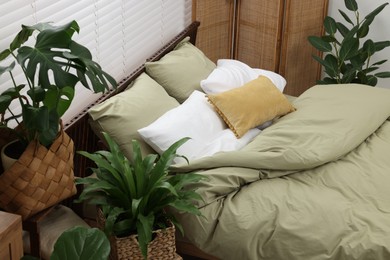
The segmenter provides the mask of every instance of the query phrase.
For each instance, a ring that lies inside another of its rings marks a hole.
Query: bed
[[[268,117],[263,118],[268,125],[260,127],[246,126],[249,130],[241,132],[240,123],[229,121],[229,114],[240,110],[247,103],[260,103],[273,99],[268,96],[261,102],[258,95],[254,101],[247,101],[251,95],[228,112],[217,105],[221,119],[232,132],[233,137],[245,137],[248,133],[252,133],[245,143],[234,144],[234,148],[206,153],[212,148],[198,150],[188,163],[177,161],[171,168],[172,172],[183,172],[196,171],[208,177],[206,181],[196,184],[197,190],[204,200],[197,204],[204,217],[176,213],[184,228],[185,237],[178,240],[178,252],[213,259],[390,259],[390,121],[390,90],[355,84],[314,86],[296,98],[287,97],[278,92],[278,105],[284,103],[270,121]],[[99,132],[103,130],[111,134],[128,157],[131,158],[130,141],[135,138],[144,143],[140,146],[145,154],[162,150],[173,137],[164,135],[168,130],[159,130],[160,124],[148,128],[170,111],[183,106],[195,90],[202,92],[198,79],[207,79],[219,66],[211,63],[191,45],[195,40],[198,23],[195,22],[120,84],[119,88],[106,95],[85,110],[67,126],[67,130],[74,139],[78,150],[94,150],[99,139]],[[174,52],[176,61],[188,57],[182,53],[177,54],[178,46],[184,45],[192,50],[197,58],[173,68],[168,66]],[[89,162],[78,156],[75,160],[75,175],[84,176]],[[195,107],[196,112],[183,127],[195,128],[194,118],[209,113]],[[278,77],[271,81],[278,88]],[[227,143],[226,139],[220,139],[219,145]],[[274,103],[267,103],[267,107],[274,107]],[[260,109],[249,107],[254,113]],[[201,128],[207,128],[208,124],[202,123]],[[141,137],[139,130],[146,129]],[[155,145],[153,138],[161,143]],[[194,110],[191,106],[186,112]]]

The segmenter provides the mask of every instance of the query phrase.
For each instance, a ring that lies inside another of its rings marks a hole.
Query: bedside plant
[[[390,77],[390,71],[373,73],[380,68],[378,67],[387,61],[386,59],[375,62],[371,62],[374,54],[382,50],[390,45],[390,41],[383,41],[375,42],[371,39],[363,40],[368,35],[370,27],[376,16],[385,8],[388,3],[384,3],[367,15],[361,21],[361,15],[358,10],[358,3],[354,0],[344,0],[345,5],[348,10],[352,12],[354,19],[351,19],[343,10],[338,10],[345,20],[345,24],[336,21],[334,18],[327,16],[324,20],[325,35],[321,37],[311,36],[308,39],[312,46],[325,54],[323,58],[313,55],[313,58],[322,65],[327,76],[322,80],[317,82],[321,84],[359,83],[374,86],[378,83],[378,78],[386,78]]]
[[[105,231],[107,235],[114,235],[118,237],[124,237],[137,233],[139,246],[143,256],[147,257],[148,244],[152,241],[152,230],[166,227],[167,220],[172,221],[177,228],[182,231],[180,224],[175,220],[174,216],[164,211],[168,207],[172,207],[181,212],[186,212],[201,215],[200,211],[196,208],[193,202],[202,198],[192,189],[185,189],[187,185],[200,181],[204,176],[194,173],[170,175],[168,169],[173,159],[178,156],[175,151],[189,138],[181,139],[175,143],[160,156],[151,154],[142,159],[140,147],[137,141],[133,140],[134,161],[130,163],[120,150],[119,146],[113,141],[107,133],[102,133],[111,151],[98,151],[92,154],[83,151],[79,153],[93,161],[98,167],[93,169],[98,178],[88,177],[76,180],[76,184],[86,184],[78,200],[79,202],[87,200],[101,209],[105,219]]]
[[[55,26],[49,23],[41,23],[31,26],[22,25],[22,29],[10,44],[8,49],[0,52],[0,61],[9,61],[9,65],[0,67],[0,76],[9,75],[11,86],[0,94],[0,128],[5,128],[19,140],[19,150],[14,151],[15,156],[4,172],[0,174],[0,207],[10,212],[21,215],[24,219],[69,197],[76,193],[73,168],[74,145],[72,140],[63,130],[61,118],[69,107],[75,94],[76,83],[81,82],[85,87],[97,92],[102,92],[116,85],[115,79],[101,69],[100,65],[93,61],[90,51],[85,47],[72,40],[73,35],[80,29],[76,21],[72,21],[66,25]],[[14,78],[13,71],[17,65],[25,79]],[[6,145],[2,151],[8,151],[11,146]],[[18,144],[12,140],[6,140],[12,144]],[[1,158],[7,158],[3,152]]]
[[[13,121],[22,127],[15,129],[11,128],[25,147],[31,140],[37,140],[46,147],[53,143],[58,134],[60,126],[60,119],[69,107],[74,97],[76,83],[81,82],[83,86],[97,92],[102,92],[108,89],[110,85],[116,86],[116,82],[110,75],[103,71],[99,65],[92,60],[92,55],[88,49],[72,40],[73,34],[81,29],[75,20],[61,26],[55,26],[49,23],[41,23],[31,26],[22,25],[22,29],[16,36],[8,48],[0,53],[0,62],[11,56],[14,60],[9,66],[0,66],[0,76],[6,73],[10,76],[13,86],[4,91],[0,96],[0,103],[1,127],[6,127]],[[12,73],[16,63],[20,66],[26,81],[22,83],[17,82]],[[21,107],[21,113],[10,110],[10,105],[15,99]],[[34,46],[27,45],[34,32],[38,32]]]

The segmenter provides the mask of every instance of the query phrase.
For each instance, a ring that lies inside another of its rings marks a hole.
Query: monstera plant
[[[8,65],[0,67],[0,77],[7,73],[11,80],[11,86],[0,95],[0,105],[1,127],[12,127],[18,125],[21,126],[13,130],[20,140],[25,145],[34,140],[45,146],[49,146],[56,137],[59,131],[61,117],[69,107],[75,94],[75,87],[78,82],[95,92],[102,92],[117,84],[110,75],[103,71],[99,65],[92,60],[90,50],[71,39],[75,32],[79,32],[79,26],[75,20],[64,25],[56,26],[50,23],[41,23],[31,26],[22,25],[22,29],[16,36],[7,49],[0,53],[0,61],[9,61]],[[24,82],[18,82],[13,73],[15,66],[19,66],[24,75]],[[20,110],[11,110],[11,103],[15,101],[19,103]]]
[[[390,77],[390,72],[386,71],[378,72],[376,71],[388,60],[384,59],[375,62],[373,56],[377,53],[390,45],[390,41],[379,41],[375,42],[367,37],[375,17],[389,4],[387,3],[382,4],[367,15],[363,17],[359,11],[357,2],[354,0],[344,0],[345,6],[352,16],[341,10],[338,11],[344,19],[344,23],[336,21],[333,17],[327,16],[324,20],[325,35],[321,37],[315,36],[309,36],[308,40],[316,49],[323,53],[323,57],[314,56],[312,57],[323,66],[324,72],[328,75],[317,83],[324,84],[359,83],[374,86],[378,83],[378,78],[386,78]]]

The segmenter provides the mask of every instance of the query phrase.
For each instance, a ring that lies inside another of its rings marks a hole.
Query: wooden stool
[[[21,216],[1,211],[0,212],[0,259],[5,260],[19,260],[23,255],[23,250],[22,229],[22,223]]]
[[[23,228],[26,232],[23,236],[25,253],[44,259],[49,259],[54,247],[54,245],[58,238],[64,231],[76,226],[85,226],[89,227],[89,225],[84,221],[68,207],[61,205],[56,205],[37,214],[24,221],[23,222]]]

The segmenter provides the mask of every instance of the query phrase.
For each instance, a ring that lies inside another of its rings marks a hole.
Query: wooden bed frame
[[[69,121],[65,126],[65,130],[74,142],[76,151],[82,150],[92,152],[101,148],[100,140],[93,132],[89,124],[89,116],[87,112],[91,107],[125,90],[132,81],[145,71],[144,64],[141,64],[138,68],[129,74],[129,75],[119,82],[118,87],[106,93],[93,103],[84,108],[80,113]],[[188,36],[190,37],[190,42],[195,45],[197,30],[200,23],[196,21],[192,23],[173,39],[150,57],[147,61],[154,61],[158,60],[173,49],[181,40]],[[203,252],[190,243],[181,240],[176,243],[178,253],[183,255],[192,256],[202,259],[218,259]],[[89,169],[93,164],[91,161],[84,157],[76,154],[74,160],[74,172],[76,177],[83,177],[87,176],[91,173]],[[65,204],[70,207],[76,212],[81,215],[81,211],[80,206],[76,204],[72,204],[72,200],[68,200]]]

